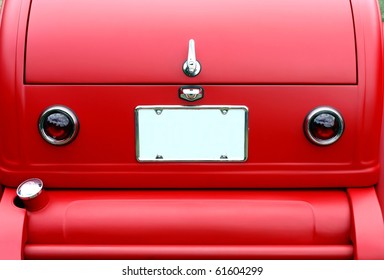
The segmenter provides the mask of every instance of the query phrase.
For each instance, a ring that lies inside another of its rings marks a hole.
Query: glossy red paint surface
[[[379,201],[381,208],[382,213],[384,213],[384,164],[381,164],[380,167],[380,176],[379,181],[377,185],[377,193]],[[380,158],[384,158],[384,141],[381,141],[380,144]],[[381,133],[381,139],[384,139],[384,121],[382,122]],[[382,26],[383,38],[384,41],[384,26]],[[384,65],[384,55],[382,58],[382,62]],[[384,53],[384,48],[383,51]]]
[[[73,250],[80,249],[72,258],[96,258],[98,253],[92,253],[92,248],[96,245],[106,250],[99,258],[114,258],[124,253],[127,258],[153,258],[161,255],[160,248],[164,248],[163,257],[169,257],[173,254],[190,258],[203,258],[210,251],[200,253],[191,246],[216,248],[217,256],[238,257],[245,256],[257,258],[275,254],[275,258],[282,257],[302,257],[306,254],[312,258],[324,258],[323,252],[329,252],[328,258],[332,258],[340,254],[344,257],[352,257],[352,253],[344,255],[351,246],[349,235],[351,218],[348,200],[345,191],[248,191],[227,190],[223,191],[213,190],[195,191],[189,190],[103,191],[60,191],[53,190],[48,192],[50,201],[46,208],[28,214],[28,243],[26,249],[27,255],[31,257],[35,254],[43,254],[44,248],[50,249],[45,258],[50,258],[52,254],[58,257],[61,251],[57,244],[68,244]],[[184,254],[177,246],[189,248]],[[312,254],[308,248],[313,246],[317,248]],[[244,248],[236,253],[232,248]],[[68,254],[63,253],[62,258],[67,258]],[[295,246],[301,249],[295,253]],[[80,254],[81,248],[85,248],[84,252]]]
[[[190,84],[260,84],[356,84],[356,57],[352,14],[349,0],[297,0],[288,4],[277,0],[261,1],[242,0],[234,1],[194,1],[192,5],[185,1],[99,1],[95,5],[93,0],[79,1],[73,0],[59,1],[40,0],[32,2],[28,28],[25,79],[27,83],[84,84]],[[193,81],[182,73],[181,68],[187,57],[188,41],[192,38],[196,43],[196,55],[202,66],[202,71]]]
[[[13,203],[15,197],[15,193],[13,189],[5,189],[3,194],[0,200],[0,223],[1,227],[0,234],[0,260],[5,259],[22,259],[24,255],[23,249],[27,238],[26,225],[27,218],[25,209],[21,209],[16,207]]]
[[[377,2],[373,0],[294,1],[288,6],[279,1],[227,1],[223,3],[195,1],[193,8],[202,11],[194,25],[178,24],[183,17],[184,1],[163,1],[161,9],[151,2],[151,8],[143,1],[79,1],[15,0],[4,2],[0,33],[0,182],[4,190],[0,202],[0,227],[10,229],[0,233],[0,258],[59,259],[133,259],[137,258],[234,259],[383,259],[383,217],[379,203],[384,207],[382,140],[383,79],[382,74],[382,29]],[[239,105],[249,107],[248,160],[243,163],[139,163],[136,159],[135,119],[134,108],[144,105],[190,105],[178,97],[180,86],[196,84],[204,88],[204,97],[192,105]],[[56,147],[44,141],[38,132],[38,120],[43,110],[56,104],[72,108],[80,121],[80,130],[76,139],[68,145]],[[323,147],[309,143],[303,131],[303,123],[309,111],[321,106],[334,107],[345,119],[345,133],[334,145]],[[50,200],[44,210],[32,211],[16,208],[13,203],[15,189],[25,178],[42,178]],[[187,42],[195,38],[197,59],[202,63],[202,72],[195,78],[186,77],[180,68],[187,57]]]
[[[337,244],[349,244],[350,215],[347,195],[341,191],[264,191],[228,190],[224,191],[214,190],[176,190],[89,191],[53,190],[48,192],[50,202],[46,208],[29,214],[28,230],[29,234],[28,242],[32,244],[124,244],[131,243],[143,245],[147,244],[156,245],[218,245],[222,244],[241,245],[267,245],[278,244],[282,245]],[[41,232],[42,227],[45,231]]]
[[[52,9],[57,9],[52,2],[43,6],[44,1],[34,1],[31,11],[29,30],[27,35],[29,1],[16,1],[9,4],[4,17],[8,22],[2,29],[1,87],[2,97],[0,116],[4,121],[0,124],[1,130],[7,137],[1,137],[0,175],[4,185],[13,186],[30,177],[40,177],[47,187],[80,187],[97,188],[116,187],[120,188],[133,187],[177,188],[234,187],[348,187],[369,186],[377,183],[379,174],[379,147],[382,100],[380,66],[365,64],[381,57],[380,25],[374,23],[370,14],[374,8],[357,7],[355,23],[356,29],[368,28],[364,22],[368,20],[371,25],[367,31],[356,32],[355,40],[357,45],[358,85],[339,79],[339,85],[302,85],[308,83],[305,78],[293,85],[271,85],[241,85],[241,79],[234,85],[203,85],[206,95],[194,105],[243,105],[249,107],[249,157],[247,162],[242,164],[220,163],[168,163],[162,164],[138,163],[135,157],[135,146],[134,107],[141,105],[191,105],[178,97],[179,85],[156,85],[152,79],[155,75],[148,75],[145,81],[138,79],[133,83],[147,82],[152,84],[122,85],[72,85],[47,85],[55,81],[48,79],[33,85],[23,83],[25,74],[28,83],[28,62],[24,61],[24,50],[27,58],[32,55],[27,46],[34,40],[43,46],[58,41],[39,32],[32,25],[46,18]],[[45,142],[38,133],[36,124],[40,115],[46,108],[57,104],[69,107],[77,114],[80,124],[80,132],[75,142],[63,147],[55,147]],[[303,121],[309,112],[318,106],[331,106],[338,110],[345,119],[346,125],[345,133],[337,143],[328,147],[319,147],[308,142],[303,132]],[[335,3],[330,16],[335,17],[348,1],[322,1],[320,14],[326,13],[325,8]],[[65,42],[81,46],[90,42],[87,37],[73,42],[69,36]],[[339,18],[344,18],[342,26],[346,25],[351,14],[349,5]],[[313,13],[308,1],[298,1],[304,12]],[[42,63],[57,63],[48,58],[33,65],[37,69],[46,69]],[[72,35],[83,32],[88,24],[72,30]],[[179,80],[180,84],[188,82],[195,83],[199,80],[187,78]],[[62,65],[57,64],[53,72],[64,71]],[[201,54],[214,55],[209,49],[203,49]],[[328,26],[323,24],[324,34],[330,34]],[[313,28],[320,29],[319,23],[312,21]],[[302,34],[303,30],[297,27],[293,33]],[[108,9],[113,12],[117,7],[113,4]],[[115,25],[124,25],[124,21],[115,21]],[[100,24],[90,15],[88,20]],[[105,24],[104,29],[112,28],[112,24]],[[79,77],[86,77],[88,71],[84,71]],[[45,53],[50,56],[57,48]],[[85,7],[80,3],[78,13]],[[339,49],[339,44],[334,41],[335,49]],[[178,74],[184,75],[178,65]],[[57,60],[63,59],[62,55],[57,55]],[[55,28],[53,23],[46,28]],[[208,73],[218,72],[207,69]],[[322,83],[332,83],[324,79]],[[63,31],[62,36],[70,35]],[[73,22],[68,21],[69,28]],[[171,173],[173,180],[168,179]],[[309,49],[307,55],[312,55]]]
[[[374,188],[363,188],[357,189],[349,189],[348,192],[351,203],[352,212],[354,217],[353,222],[352,238],[355,245],[355,259],[384,259],[384,231],[383,216],[380,210],[380,207]]]
[[[24,90],[25,118],[19,120],[19,127],[25,127],[20,132],[18,150],[24,157],[17,160],[19,164],[13,168],[12,172],[4,172],[4,180],[9,185],[15,185],[20,182],[15,180],[33,171],[34,175],[43,179],[46,186],[79,187],[196,187],[289,187],[326,186],[330,187],[370,185],[376,183],[378,165],[376,152],[378,148],[369,143],[377,134],[376,130],[366,130],[357,124],[359,119],[354,109],[359,106],[359,98],[357,88],[346,86],[321,88],[312,86],[296,88],[289,86],[235,86],[206,86],[206,97],[199,104],[216,104],[215,100],[221,100],[223,104],[247,105],[249,109],[249,155],[246,163],[167,163],[163,164],[151,163],[138,163],[135,156],[135,145],[134,108],[138,105],[161,104],[180,104],[177,94],[177,86],[166,86],[156,87],[156,91],[149,91],[145,86],[110,86],[106,94],[105,87],[91,86],[26,86]],[[51,104],[66,104],[75,111],[80,121],[80,131],[76,139],[72,144],[62,147],[55,147],[42,140],[36,127],[36,122],[41,112]],[[309,143],[303,132],[303,121],[307,113],[319,104],[330,104],[342,112],[348,127],[339,142],[332,146],[323,148]],[[15,143],[9,138],[5,155],[11,155]],[[334,95],[350,97],[348,103]],[[359,138],[359,133],[363,130],[369,138]],[[291,106],[286,106],[292,99],[297,101]],[[275,103],[278,98],[282,103]],[[168,179],[171,173],[173,180]],[[371,158],[368,162],[363,158]]]

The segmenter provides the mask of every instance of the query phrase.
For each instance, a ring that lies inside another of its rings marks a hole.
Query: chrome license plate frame
[[[248,154],[248,108],[244,106],[221,105],[209,106],[180,106],[159,105],[155,106],[139,106],[135,108],[136,148],[136,159],[140,162],[243,162],[247,160]]]

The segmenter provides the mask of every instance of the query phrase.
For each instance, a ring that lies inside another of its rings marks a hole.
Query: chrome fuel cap
[[[25,181],[18,186],[17,191],[17,195],[20,199],[25,200],[29,200],[34,198],[40,195],[43,189],[43,181],[37,178],[33,178]]]
[[[41,179],[35,178],[31,178],[21,183],[17,188],[16,193],[19,199],[22,200],[26,210],[31,211],[35,211],[39,210],[43,208],[47,205],[48,201],[48,195],[44,192],[43,187],[43,183]]]

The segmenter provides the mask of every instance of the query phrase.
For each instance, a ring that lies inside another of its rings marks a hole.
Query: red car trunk
[[[382,112],[382,41],[379,11],[376,1],[334,0],[265,1],[184,1],[78,1],[18,0],[5,1],[1,20],[0,45],[0,179],[3,193],[0,202],[0,226],[9,229],[0,233],[0,258],[78,259],[165,258],[205,259],[209,258],[268,259],[384,259],[384,228],[381,208],[384,204],[380,170],[382,160],[380,156]],[[15,188],[27,178],[40,178],[44,183],[44,194],[48,198],[40,207],[32,208],[29,201],[22,202],[15,194]],[[71,124],[73,139],[57,140]]]

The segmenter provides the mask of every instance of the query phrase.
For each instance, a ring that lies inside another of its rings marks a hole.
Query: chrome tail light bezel
[[[72,110],[65,106],[57,105],[58,106],[53,106],[46,109],[40,116],[38,124],[38,127],[40,134],[44,140],[50,144],[58,146],[69,144],[71,142],[75,139],[78,133],[79,129],[79,123],[78,119],[76,115]],[[44,123],[48,116],[55,113],[60,113],[66,116],[69,120],[72,128],[70,133],[68,137],[64,139],[59,140],[52,137],[47,134],[44,128]]]
[[[333,144],[339,140],[343,133],[345,129],[345,125],[344,120],[341,114],[335,109],[331,107],[326,106],[322,106],[315,109],[310,112],[306,117],[304,123],[304,131],[307,138],[311,143],[322,146],[327,146]],[[314,136],[311,132],[311,123],[321,114],[329,114],[335,117],[335,119],[338,123],[338,129],[335,136],[328,139],[321,139]]]

